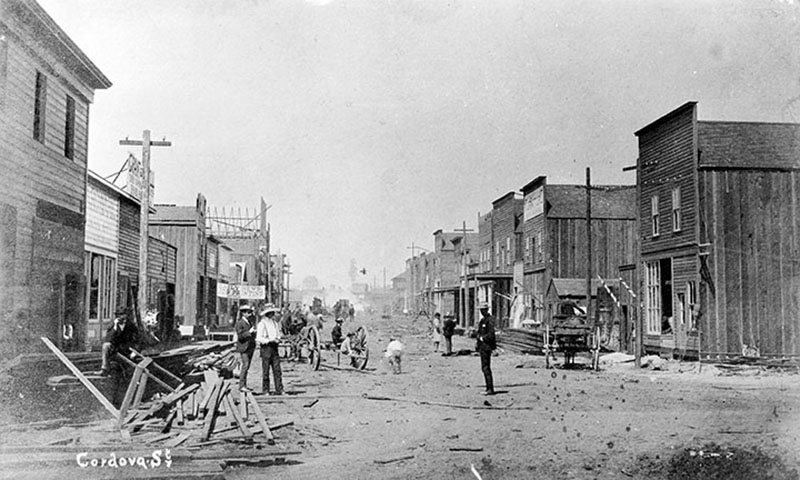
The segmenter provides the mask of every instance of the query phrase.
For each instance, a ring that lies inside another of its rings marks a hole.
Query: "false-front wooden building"
[[[208,239],[206,233],[206,201],[204,195],[198,195],[195,206],[155,205],[156,213],[149,216],[149,235],[176,247],[176,268],[174,313],[176,323],[184,326],[206,325],[207,306],[209,302],[209,296],[207,272],[207,251]]]
[[[552,279],[564,279],[563,285],[571,284],[566,280],[576,278],[585,280],[589,258],[587,247],[587,217],[586,185],[548,184],[545,176],[539,176],[522,188],[524,202],[523,217],[524,300],[527,318],[539,324],[548,315],[545,297]],[[598,280],[598,276],[609,282],[622,278],[632,290],[636,285],[634,276],[637,254],[636,187],[632,185],[598,185],[591,188],[591,269],[593,281]],[[621,348],[626,349],[635,318],[637,301],[624,288],[620,300],[619,336],[622,340]],[[578,299],[578,303],[585,307],[585,299]],[[597,289],[593,287],[591,291],[593,296]]]
[[[707,357],[748,355],[777,356],[800,354],[800,173],[800,124],[698,121],[696,102],[689,102],[636,132],[639,141],[638,180],[641,254],[645,308],[644,346],[648,350],[683,355]]]
[[[85,261],[86,290],[85,295],[86,340],[89,347],[99,346],[118,309],[134,309],[139,280],[139,255],[141,203],[135,196],[113,184],[94,172],[89,171],[88,176],[86,208]],[[168,324],[172,319],[170,297],[175,291],[176,248],[162,240],[151,237],[148,242],[147,309],[161,314],[159,318]]]
[[[86,337],[84,318],[84,246],[88,119],[94,90],[109,88],[111,83],[34,0],[0,0],[0,319],[0,355],[5,356],[43,348],[39,336],[47,336],[59,345],[68,347],[82,345]]]

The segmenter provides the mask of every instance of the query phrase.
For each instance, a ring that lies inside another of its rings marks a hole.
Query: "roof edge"
[[[679,114],[684,112],[686,109],[693,108],[697,105],[698,101],[689,101],[657,119],[636,131],[634,133],[635,136],[639,136],[647,130],[659,124],[664,121],[669,119]]]

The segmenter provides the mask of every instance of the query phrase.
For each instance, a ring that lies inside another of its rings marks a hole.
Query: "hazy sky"
[[[289,255],[296,281],[313,274],[325,283],[348,284],[351,259],[368,271],[365,281],[381,283],[384,266],[390,277],[401,272],[412,241],[430,249],[434,230],[476,226],[476,214],[490,210],[492,201],[543,174],[552,182],[583,183],[586,165],[597,183],[634,183],[634,174],[620,171],[638,157],[634,131],[687,101],[698,100],[701,120],[800,121],[800,80],[800,5],[791,0],[693,1],[387,1],[75,0],[39,0],[45,9],[113,82],[111,89],[97,92],[90,116],[89,166],[103,175],[117,170],[132,149],[117,145],[121,137],[139,138],[144,128],[173,142],[173,147],[153,149],[157,203],[192,204],[200,191],[212,206],[256,207],[262,195],[269,205],[274,247]]]

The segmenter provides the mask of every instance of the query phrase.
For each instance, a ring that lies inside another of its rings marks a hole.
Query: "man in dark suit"
[[[239,377],[239,390],[243,392],[251,391],[247,387],[247,375],[255,349],[256,344],[255,340],[256,332],[256,328],[254,320],[254,311],[252,306],[248,305],[242,305],[239,310],[239,319],[237,320],[235,328],[237,337],[236,350],[240,355],[241,359],[241,367]]]
[[[482,317],[479,323],[476,337],[477,341],[476,349],[480,355],[481,363],[481,367],[485,380],[485,390],[484,395],[494,395],[493,379],[491,369],[491,358],[492,352],[496,347],[494,320],[492,316],[489,312],[489,305],[485,302],[480,304],[479,309]]]
[[[130,319],[130,311],[126,309],[119,309],[116,313],[112,326],[107,331],[102,346],[102,366],[99,373],[106,376],[109,372],[111,361],[114,355],[118,353],[124,356],[131,356],[131,349],[136,345],[137,339],[137,332],[135,327]]]

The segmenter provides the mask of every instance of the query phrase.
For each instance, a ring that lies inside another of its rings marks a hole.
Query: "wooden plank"
[[[199,418],[200,402],[197,401],[196,397],[196,393],[192,393],[191,397],[192,399],[193,406],[192,411],[192,419],[196,419]]]
[[[182,379],[178,377],[160,365],[156,362],[153,362],[152,365],[155,368],[178,383],[182,383]],[[145,356],[138,352],[134,349],[131,349],[131,351],[140,356],[144,357]]]
[[[177,389],[171,387],[160,379],[156,377],[149,372],[145,372],[146,376],[151,379],[170,392],[173,392]],[[117,358],[124,361],[130,366],[135,368],[136,363],[132,361],[128,358],[123,355],[117,354]]]
[[[179,400],[176,406],[177,415],[177,419],[176,420],[178,425],[184,425],[184,405],[183,400]]]
[[[244,420],[248,420],[248,404],[246,396],[246,392],[241,392],[240,390],[239,395],[239,414]]]
[[[61,361],[97,399],[110,414],[116,419],[120,419],[120,413],[96,387],[90,382],[86,378],[67,358],[50,340],[45,337],[40,337],[45,344]]]
[[[208,406],[211,399],[213,395],[215,390],[219,389],[219,382],[215,382],[214,384],[207,384],[206,392],[202,401],[198,405],[198,410],[204,415],[206,415],[208,411]]]
[[[247,426],[244,420],[240,415],[238,410],[235,405],[229,389],[226,395],[225,394],[224,400],[227,405],[228,412],[234,419],[239,429],[243,436],[250,440],[253,438],[253,434]]]
[[[215,419],[217,415],[217,410],[218,402],[226,387],[222,379],[219,379],[212,390],[213,392],[209,401],[209,406],[208,413],[206,416],[202,434],[200,440],[206,442],[209,438],[213,429]]]
[[[132,408],[136,408],[140,405],[144,392],[146,389],[148,377],[149,376],[145,375],[141,377],[132,405]]]
[[[172,393],[166,397],[156,402],[145,414],[142,418],[145,419],[155,414],[162,409],[170,406],[193,392],[199,388],[199,384],[194,384],[190,386]]]
[[[178,436],[172,438],[163,444],[167,448],[172,448],[176,447],[185,441],[190,437],[189,433],[184,432],[179,434]]]
[[[170,412],[165,421],[165,423],[162,429],[163,434],[164,433],[169,433],[171,430],[173,421],[174,421],[177,415],[177,408],[173,408]]]
[[[255,398],[251,392],[246,392],[246,398],[250,403],[252,407],[255,418],[256,417],[257,421],[261,428],[262,433],[266,436],[269,444],[274,444],[275,442],[271,430],[266,421],[266,419]]]

